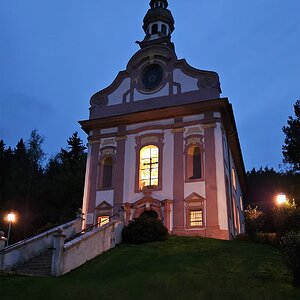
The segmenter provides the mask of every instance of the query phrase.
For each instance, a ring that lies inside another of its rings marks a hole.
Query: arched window
[[[202,149],[199,144],[199,146],[195,145],[192,145],[188,147],[188,148],[185,155],[186,181],[202,180],[203,176],[203,163],[202,159],[203,155]]]
[[[111,188],[112,186],[113,167],[113,158],[110,156],[109,156],[103,160],[102,165],[103,171],[101,181],[101,188]]]
[[[166,25],[162,24],[161,29],[162,33],[165,35],[167,35],[167,29]]]
[[[152,27],[152,35],[159,33],[158,32],[158,24],[153,24]]]
[[[141,190],[147,188],[154,188],[158,187],[159,183],[159,148],[153,145],[149,145],[144,147],[140,150],[140,162],[139,183],[139,187]]]
[[[192,176],[188,179],[197,179],[201,178],[201,154],[200,149],[199,147],[195,147],[193,148],[192,157]]]

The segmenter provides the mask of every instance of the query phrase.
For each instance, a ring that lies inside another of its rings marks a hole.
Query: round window
[[[163,78],[163,69],[158,65],[154,64],[147,67],[145,69],[142,76],[142,80],[143,88],[147,90],[151,90],[154,89],[159,86]]]

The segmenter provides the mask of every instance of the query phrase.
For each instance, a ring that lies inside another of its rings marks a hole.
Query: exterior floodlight
[[[277,195],[276,200],[278,205],[282,205],[282,204],[286,203],[287,199],[285,194],[281,193]]]
[[[10,222],[14,222],[16,217],[16,215],[12,212],[13,213],[9,213],[7,216],[7,221]]]

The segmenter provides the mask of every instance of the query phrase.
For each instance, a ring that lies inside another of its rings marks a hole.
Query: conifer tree
[[[288,125],[283,127],[283,131],[285,134],[285,139],[283,147],[282,147],[284,159],[282,160],[286,163],[290,164],[295,172],[300,172],[300,100],[297,100],[295,104],[294,105],[294,109],[295,117],[290,116],[287,121]]]

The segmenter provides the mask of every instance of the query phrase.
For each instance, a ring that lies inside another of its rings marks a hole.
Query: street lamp
[[[276,200],[278,205],[281,205],[287,202],[287,198],[285,194],[281,193],[276,196]]]
[[[7,239],[7,243],[6,247],[7,246],[9,245],[9,241],[11,229],[11,224],[15,222],[16,217],[15,213],[11,212],[9,214],[8,212],[7,219],[8,223],[9,221],[8,235]]]

